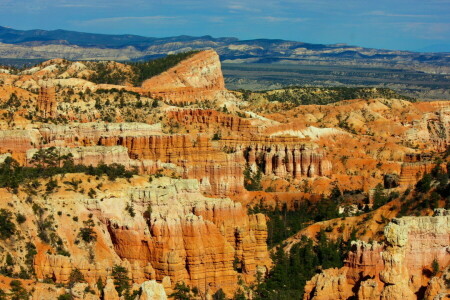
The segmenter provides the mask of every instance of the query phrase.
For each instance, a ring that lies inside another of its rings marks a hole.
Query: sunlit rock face
[[[354,243],[343,268],[326,270],[321,274],[316,275],[306,285],[304,299],[330,299],[327,295],[333,295],[334,299],[347,299],[348,295],[358,296],[358,299],[417,299],[418,294],[427,299],[436,299],[432,297],[445,294],[447,289],[442,283],[448,272],[445,268],[450,262],[450,215],[449,211],[441,209],[435,211],[435,216],[415,217],[406,217],[395,219],[385,227],[384,234],[386,241],[384,245],[377,243],[369,244],[359,241]],[[439,273],[432,277],[431,266],[434,260],[444,269],[444,273]]]

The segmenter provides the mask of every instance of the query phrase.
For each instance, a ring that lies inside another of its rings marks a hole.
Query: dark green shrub
[[[174,289],[173,293],[168,296],[176,300],[187,300],[191,299],[190,294],[191,290],[189,286],[185,286],[187,285],[183,282],[177,282],[174,288]]]
[[[69,277],[69,287],[71,288],[73,287],[75,283],[79,283],[86,282],[84,276],[78,268],[76,268],[72,270]]]
[[[11,237],[11,236],[15,234],[16,228],[15,224],[12,221],[12,213],[8,210],[4,209],[0,209],[0,239],[7,239]]]
[[[95,225],[92,219],[90,219],[88,220],[83,222],[83,223],[85,227],[80,228],[80,232],[79,235],[83,241],[87,242],[88,243],[95,241],[96,241],[97,237],[95,231],[92,229],[96,226]]]
[[[16,220],[19,224],[23,224],[26,220],[26,218],[24,214],[18,213],[16,215]]]

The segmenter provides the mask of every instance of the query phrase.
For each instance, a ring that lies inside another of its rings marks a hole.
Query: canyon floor
[[[0,68],[0,299],[227,299],[448,299],[450,290],[450,156],[450,101],[420,102],[386,88],[326,87],[295,87],[258,92],[226,90],[219,54],[211,50],[175,54],[151,62],[133,63],[71,61],[55,58],[26,69]]]

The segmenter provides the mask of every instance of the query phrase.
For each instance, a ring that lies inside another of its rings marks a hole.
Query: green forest
[[[143,81],[147,79],[155,76],[160,74],[165,71],[173,67],[182,61],[188,58],[199,51],[191,51],[175,54],[170,54],[162,58],[157,59],[144,62],[140,62],[128,63],[132,66],[135,76],[133,80],[133,84],[137,86],[142,84]]]
[[[121,70],[117,68],[113,68],[109,66],[108,62],[94,62],[91,67],[94,72],[89,78],[90,81],[99,84],[110,84],[121,85],[128,81],[137,86],[141,85],[145,80],[160,74],[169,69],[196,53],[199,51],[190,51],[176,54],[170,54],[164,57],[152,60],[140,62],[127,62],[126,64],[131,66],[132,72]]]
[[[279,90],[271,92],[264,92],[265,97],[270,101],[289,102],[298,105],[307,105],[314,104],[323,105],[349,99],[371,99],[375,98],[400,99],[411,101],[415,101],[413,98],[401,95],[391,89],[385,88],[372,88],[362,87],[358,88],[342,87],[290,87],[283,90]]]

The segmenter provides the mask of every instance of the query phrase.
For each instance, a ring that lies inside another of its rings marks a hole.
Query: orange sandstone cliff
[[[347,299],[354,295],[359,299],[424,299],[427,293],[427,299],[440,299],[450,292],[445,284],[436,283],[443,280],[440,276],[447,276],[440,273],[432,275],[431,266],[434,260],[445,270],[450,264],[449,246],[450,234],[450,216],[448,211],[438,209],[435,216],[417,217],[406,217],[395,219],[387,225],[384,231],[386,241],[384,245],[376,243],[370,244],[358,241],[354,244],[343,268],[325,270],[320,274],[314,276],[306,285],[304,299],[331,299],[330,295],[335,299]]]

